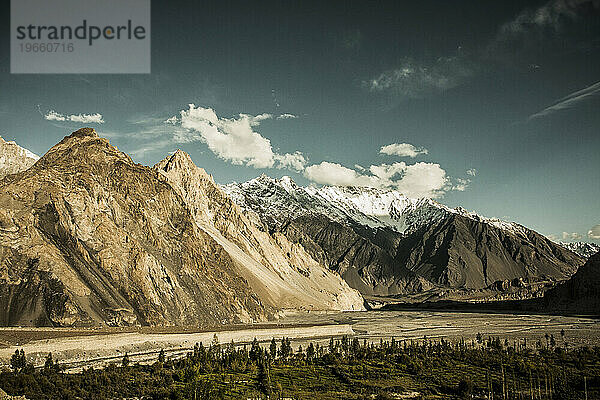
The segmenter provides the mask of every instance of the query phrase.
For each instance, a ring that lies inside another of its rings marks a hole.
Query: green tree
[[[307,346],[306,353],[306,358],[307,362],[311,363],[314,360],[315,356],[315,348],[312,342]]]
[[[270,356],[272,360],[275,360],[277,355],[277,344],[274,337],[273,337],[270,344],[269,351]]]
[[[260,347],[256,338],[254,338],[251,347],[249,354],[250,360],[255,363],[259,363],[259,359],[262,355],[262,350]]]
[[[130,363],[130,360],[127,352],[126,352],[122,360],[122,367],[128,367]]]
[[[271,375],[270,368],[263,355],[261,354],[258,365],[259,370],[258,373],[259,388],[268,398],[271,394],[272,391],[271,386]]]
[[[23,370],[26,366],[26,358],[23,349],[19,350],[15,350],[15,352],[11,357],[10,365],[13,370],[13,371],[18,372]]]
[[[44,367],[44,371],[46,372],[50,372],[54,370],[55,364],[54,366],[54,362],[51,351],[47,356],[45,360]]]
[[[483,336],[479,331],[476,336],[476,339],[478,344],[482,344],[483,342]]]

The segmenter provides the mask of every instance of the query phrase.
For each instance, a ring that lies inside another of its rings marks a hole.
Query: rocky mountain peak
[[[79,129],[68,136],[66,137],[98,137],[97,133],[96,133],[95,129],[89,127],[85,127]]]
[[[101,142],[108,143],[108,140],[99,136],[93,128],[80,128],[69,135],[65,136],[58,144],[53,147],[76,146],[96,140]]]
[[[197,166],[196,165],[189,154],[178,148],[173,154],[158,162],[155,166],[155,168],[166,173],[173,171],[177,171],[181,173],[189,175],[192,174],[198,178],[202,179],[206,179],[210,181],[214,184],[214,181],[211,175],[207,173],[204,169]]]
[[[40,157],[26,149],[19,146],[13,141],[6,141],[0,136],[0,179],[4,178],[7,175],[17,173],[27,169],[33,165]]]
[[[249,181],[248,183],[259,183],[265,185],[273,185],[277,182],[276,181],[275,179],[263,173],[261,175]]]
[[[42,157],[36,165],[36,170],[49,168],[65,170],[72,169],[73,171],[85,168],[92,170],[109,168],[116,163],[119,162],[131,165],[135,164],[131,158],[116,147],[110,144],[109,140],[99,136],[93,128],[82,128],[65,137],[45,154]]]

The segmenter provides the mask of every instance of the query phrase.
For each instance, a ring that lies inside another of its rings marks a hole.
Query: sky
[[[600,242],[600,0],[403,2],[316,1],[204,2],[152,2],[151,74],[10,75],[9,53],[10,17],[8,1],[1,4],[0,79],[0,136],[41,155],[71,131],[89,125],[140,164],[152,165],[179,148],[185,151],[219,183],[242,182],[262,174],[278,177],[289,175],[300,185],[325,184],[369,186],[399,190],[412,197],[428,196],[452,207],[460,206],[483,215],[518,222],[556,240]]]

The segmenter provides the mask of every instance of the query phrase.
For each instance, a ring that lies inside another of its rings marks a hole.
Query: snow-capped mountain
[[[265,214],[273,218],[272,224],[280,224],[303,215],[323,214],[340,223],[352,222],[375,229],[388,228],[402,234],[413,232],[421,227],[438,221],[451,214],[456,214],[497,227],[515,234],[525,234],[524,227],[516,223],[482,216],[459,207],[451,208],[429,198],[410,198],[396,190],[364,187],[316,186],[300,187],[287,175],[278,180],[264,175],[241,184],[230,184],[222,187],[243,208]]]
[[[367,294],[393,295],[434,288],[461,288],[480,289],[500,280],[511,280],[516,278],[561,280],[569,278],[583,262],[582,258],[519,224],[481,216],[461,208],[451,208],[427,198],[412,199],[395,190],[354,187],[322,186],[300,187],[288,177],[276,179],[264,175],[244,183],[227,185],[223,188],[237,204],[261,221],[272,231],[281,231],[291,240],[303,244],[315,257],[339,272],[351,286]]]
[[[0,136],[0,179],[7,175],[19,172],[29,168],[32,165],[39,159],[39,156],[26,149],[19,146],[13,141],[6,141]]]
[[[560,244],[575,253],[586,259],[599,252],[600,250],[600,245],[594,243],[584,242],[575,242],[567,243],[561,242]]]

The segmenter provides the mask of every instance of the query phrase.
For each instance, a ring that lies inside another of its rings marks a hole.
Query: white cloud
[[[67,118],[63,115],[58,113],[53,110],[49,110],[44,116],[44,118],[47,120],[60,121],[65,121],[66,119]]]
[[[306,165],[307,161],[303,154],[298,151],[292,154],[291,153],[280,155],[275,154],[275,159],[278,163],[277,168],[280,169],[286,168],[295,170],[299,172],[303,171]]]
[[[570,233],[566,232],[562,232],[562,240],[580,240],[582,239],[582,235],[578,233],[574,232]]]
[[[421,98],[453,88],[463,83],[466,78],[470,77],[474,73],[464,58],[453,56],[455,57],[441,57],[430,63],[418,63],[410,59],[406,59],[396,68],[385,71],[373,78],[363,82],[363,86],[373,92],[386,92],[394,95],[402,99]]]
[[[465,191],[471,182],[470,179],[458,178],[456,178],[454,183],[452,186],[452,190],[461,191]]]
[[[500,37],[506,37],[513,38],[518,35],[528,34],[535,29],[545,29],[549,28],[556,32],[560,31],[563,25],[566,20],[574,20],[587,11],[589,11],[588,6],[598,9],[598,4],[597,0],[552,0],[547,3],[535,9],[526,9],[519,14],[512,20],[502,25],[499,32]]]
[[[274,118],[273,117],[272,114],[265,113],[254,116],[248,116],[250,117],[251,125],[253,126],[257,126],[259,125],[261,121]],[[239,115],[243,115],[245,114],[241,114]]]
[[[395,188],[410,197],[429,197],[434,198],[443,196],[444,190],[447,180],[446,172],[441,168],[439,164],[419,162],[415,164],[407,166],[403,176],[399,180],[395,182]]]
[[[180,123],[185,130],[176,132],[175,141],[182,143],[201,141],[207,144],[210,150],[220,158],[237,165],[247,165],[256,168],[289,168],[300,171],[305,167],[306,160],[300,152],[281,154],[274,152],[270,140],[254,130],[262,121],[273,118],[273,115],[265,113],[254,116],[240,113],[237,118],[219,118],[213,109],[200,107],[190,104],[189,109],[180,111],[180,119],[168,118],[169,123]]]
[[[280,115],[276,118],[279,120],[288,119],[294,119],[298,118],[298,116],[293,114],[287,113],[285,113]]]
[[[101,114],[96,113],[94,114],[86,114],[70,115],[68,118],[73,122],[86,123],[90,123],[103,124],[104,122],[103,118]]]
[[[169,118],[163,121],[165,122],[163,123],[168,124],[175,125],[179,123],[179,118],[177,116],[173,116]]]
[[[402,157],[409,157],[413,158],[419,155],[424,154],[428,154],[428,150],[424,148],[418,148],[411,144],[407,143],[395,143],[384,146],[382,146],[379,153],[390,155],[396,155]]]
[[[243,164],[258,168],[269,168],[274,166],[275,160],[270,140],[262,136],[252,128],[258,126],[262,120],[269,118],[267,114],[255,116],[240,114],[238,118],[219,118],[211,108],[203,108],[190,104],[189,109],[181,111],[181,126],[192,133],[179,140],[186,142],[200,139],[208,145],[209,149],[219,157],[239,166]]]
[[[53,110],[49,110],[44,116],[45,120],[56,121],[65,121],[81,123],[88,123],[103,124],[104,122],[103,117],[100,113],[88,114],[75,114],[67,115],[61,114]]]
[[[324,161],[319,164],[311,165],[305,169],[304,176],[315,183],[331,185],[348,186],[363,186],[381,188],[395,189],[410,197],[441,197],[446,190],[452,190],[448,185],[448,179],[445,172],[438,164],[421,162],[409,165],[403,162],[389,164],[371,165],[366,173],[357,171],[336,163]]]
[[[466,170],[466,174],[470,176],[476,176],[478,172],[477,169],[473,168]]]
[[[539,54],[557,51],[562,52],[564,48],[578,49],[595,48],[596,36],[589,33],[587,26],[597,15],[600,4],[599,0],[551,0],[535,8],[526,8],[509,21],[501,25],[493,39],[489,43],[485,52],[489,57],[507,62],[515,62],[519,65],[536,65],[539,60]]]
[[[590,229],[587,234],[588,236],[588,238],[595,240],[600,240],[600,224],[597,224]]]
[[[308,179],[316,183],[329,185],[350,186],[376,186],[376,178],[359,174],[354,170],[343,166],[339,164],[324,161],[319,164],[312,165],[306,168],[303,175]]]
[[[578,103],[582,101],[597,95],[600,93],[600,82],[597,82],[585,88],[572,93],[560,99],[552,105],[536,113],[529,116],[528,119],[530,120],[546,116],[553,113],[561,110],[568,109],[574,107]]]

